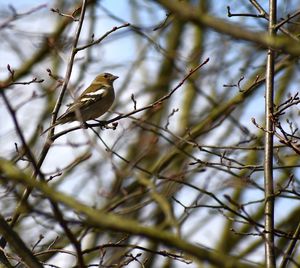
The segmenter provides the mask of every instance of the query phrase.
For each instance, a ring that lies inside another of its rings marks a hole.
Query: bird
[[[101,116],[106,113],[113,103],[115,98],[115,94],[113,84],[115,80],[120,77],[114,75],[110,73],[104,73],[97,76],[93,81],[73,103],[67,105],[68,107],[66,111],[59,117],[57,119],[55,123],[44,131],[43,130],[42,134],[52,129],[58,125],[72,122],[77,121],[84,122],[95,119]]]

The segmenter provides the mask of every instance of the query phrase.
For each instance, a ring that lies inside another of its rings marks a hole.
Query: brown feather
[[[42,133],[43,134],[58,125],[78,120],[84,122],[99,117],[105,113],[109,109],[113,102],[115,97],[114,93],[113,82],[119,77],[113,75],[109,73],[104,73],[97,76],[93,81],[76,100],[72,103],[68,105],[68,109],[59,117],[58,117],[56,122]],[[101,101],[104,97],[106,101]],[[104,92],[100,92],[102,88]],[[97,91],[100,91],[99,94],[97,94]]]

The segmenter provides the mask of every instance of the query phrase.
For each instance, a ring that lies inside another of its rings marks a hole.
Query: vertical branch
[[[72,71],[74,61],[76,53],[78,52],[77,47],[78,42],[83,23],[86,7],[86,1],[88,0],[83,0],[82,3],[80,18],[78,27],[77,27],[73,43],[72,50],[68,64],[64,80],[60,94],[56,103],[53,111],[52,116],[51,124],[54,124],[62,102],[65,93],[69,82]],[[52,137],[54,132],[54,128],[50,130],[48,134],[48,138]]]
[[[273,49],[269,48],[267,58],[266,79],[265,102],[265,121],[266,125],[265,140],[264,165],[265,198],[265,262],[267,268],[275,267],[274,232],[273,234],[274,224],[274,207],[273,184],[273,124],[272,120],[273,106],[274,84],[274,79],[275,71],[274,73],[275,53]],[[276,0],[269,0],[269,22],[268,31],[270,36],[274,36],[276,33],[275,27],[276,23]]]
[[[88,1],[84,0],[82,2],[81,12],[79,22],[74,39],[72,48],[72,52],[68,64],[64,81],[61,91],[53,112],[52,123],[54,123],[56,119],[59,109],[61,105],[64,94],[67,88],[68,84],[71,74],[73,66],[74,59],[77,52],[76,48],[78,43],[79,37],[81,30],[84,18],[87,2]],[[29,197],[32,191],[32,187],[27,187],[24,191],[20,200],[17,205],[15,212],[10,221],[10,226],[13,227],[16,223],[21,215],[22,207],[26,201]],[[51,146],[52,141],[49,137],[53,136],[53,131],[49,131],[48,137],[38,159],[37,166],[38,170],[42,165],[44,160]],[[1,237],[0,241],[0,245],[3,249],[6,245],[6,241],[4,237]],[[34,172],[32,177],[36,177],[36,172]]]

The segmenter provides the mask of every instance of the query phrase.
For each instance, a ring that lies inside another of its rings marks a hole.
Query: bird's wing
[[[81,99],[85,97],[96,96],[100,97],[104,97],[107,93],[108,86],[101,84],[92,84],[88,87],[87,87],[85,91],[80,95],[78,99]]]
[[[107,89],[104,87],[102,86],[97,89],[91,92],[88,91],[89,88],[91,91],[90,87],[85,90],[74,103],[69,104],[66,106],[69,106],[65,113],[65,114],[68,113],[73,112],[80,109],[83,109],[98,101],[107,95],[108,93]]]

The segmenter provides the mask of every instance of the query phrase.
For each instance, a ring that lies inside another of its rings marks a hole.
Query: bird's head
[[[101,84],[109,86],[112,86],[114,81],[120,77],[113,75],[109,73],[104,73],[99,75],[94,79],[93,83],[96,84]]]

